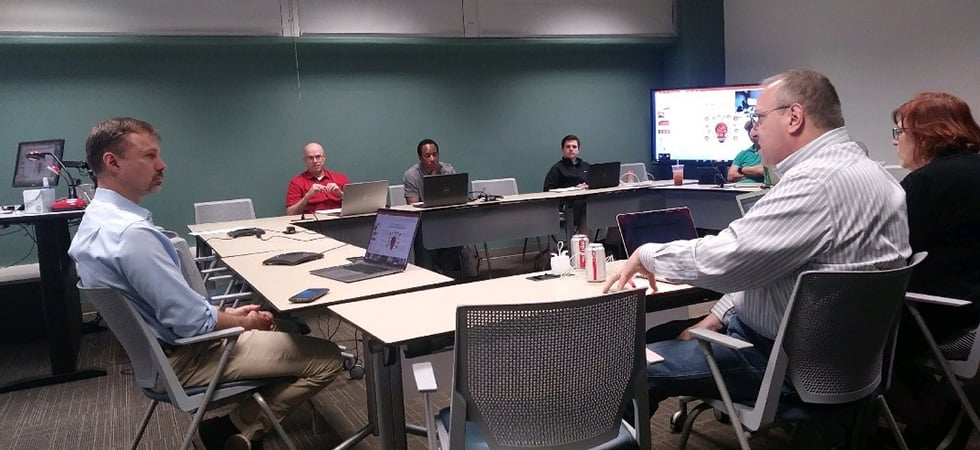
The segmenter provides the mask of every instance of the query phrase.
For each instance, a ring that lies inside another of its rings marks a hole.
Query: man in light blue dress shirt
[[[220,355],[220,341],[175,347],[175,340],[238,326],[247,329],[239,338],[225,372],[225,379],[250,379],[270,377],[297,377],[295,382],[267,386],[262,393],[270,407],[280,420],[332,381],[342,369],[342,358],[336,345],[328,341],[274,331],[272,316],[257,305],[218,309],[188,285],[181,274],[178,256],[170,240],[153,225],[151,213],[139,205],[143,196],[160,191],[166,166],[161,157],[158,133],[150,123],[130,118],[114,118],[95,125],[86,144],[86,160],[98,179],[99,186],[70,246],[69,254],[76,261],[82,284],[88,287],[111,287],[122,292],[137,308],[165,349],[177,375],[185,386],[205,385],[213,374]],[[259,406],[249,397],[228,415],[201,424],[200,434],[207,448],[251,448],[272,427],[264,421]]]
[[[670,324],[652,329],[647,335],[650,349],[664,357],[664,363],[647,367],[652,411],[663,399],[680,395],[718,398],[717,390],[706,362],[689,332],[690,328],[710,329],[752,342],[753,347],[739,351],[716,345],[712,346],[733,400],[753,400],[757,396],[776,334],[800,272],[812,270],[858,271],[891,269],[905,266],[911,251],[903,190],[881,166],[868,158],[864,150],[848,136],[836,90],[825,76],[810,70],[794,70],[766,79],[752,120],[760,136],[760,154],[766,167],[774,167],[782,180],[745,215],[715,236],[663,244],[646,244],[637,249],[618,273],[608,280],[605,289],[620,288],[639,271],[654,280],[654,273],[670,281],[689,284],[725,293],[707,315],[694,323]]]

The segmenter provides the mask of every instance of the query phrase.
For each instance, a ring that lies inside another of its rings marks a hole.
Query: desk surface
[[[198,239],[206,243],[212,250],[223,258],[250,254],[279,251],[323,251],[340,243],[321,234],[307,230],[301,227],[296,227],[296,232],[292,234],[286,234],[282,231],[275,228],[268,229],[261,237],[251,236],[244,236],[236,238],[230,238],[225,231],[202,232],[198,234]]]
[[[0,224],[29,223],[52,220],[60,220],[83,217],[85,210],[71,210],[69,211],[61,211],[33,214],[26,214],[22,211],[16,211],[0,213]]]
[[[383,343],[396,344],[412,340],[451,332],[455,330],[456,310],[459,305],[540,303],[579,299],[602,295],[603,283],[586,282],[583,271],[577,271],[575,276],[537,281],[528,279],[532,274],[525,274],[402,294],[331,306],[332,311]],[[659,292],[665,293],[693,289],[689,286],[658,283]],[[608,267],[608,272],[613,273],[621,262],[613,262]],[[637,288],[649,286],[645,280],[636,279]]]

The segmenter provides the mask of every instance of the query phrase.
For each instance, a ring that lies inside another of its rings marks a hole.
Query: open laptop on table
[[[585,176],[586,183],[590,189],[604,188],[618,186],[620,183],[620,162],[607,162],[601,163],[591,164]]]
[[[354,183],[349,183],[344,187],[341,208],[328,210],[316,211],[319,214],[346,216],[374,213],[380,208],[384,208],[387,200],[388,190],[388,180]]]
[[[365,255],[362,261],[354,263],[314,270],[309,273],[327,278],[349,283],[405,271],[419,222],[420,213],[411,211],[399,211],[387,209],[382,209],[377,212],[374,225]]]
[[[469,182],[467,173],[428,175],[423,177],[423,202],[414,206],[424,208],[464,204],[469,201],[468,194]]]
[[[631,255],[637,248],[646,243],[665,243],[677,240],[696,239],[698,235],[690,210],[686,207],[679,207],[656,210],[621,214],[617,215],[617,222],[620,229],[627,255]],[[666,281],[658,277],[656,281]]]
[[[751,208],[756,203],[769,191],[767,190],[760,190],[758,191],[736,195],[735,198],[742,216],[744,216]]]

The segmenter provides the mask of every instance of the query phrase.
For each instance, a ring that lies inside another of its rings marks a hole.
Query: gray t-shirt
[[[427,175],[421,167],[420,163],[416,163],[405,171],[403,179],[404,191],[405,197],[418,197],[420,201],[424,201],[423,194],[423,177]],[[440,162],[436,174],[456,174],[455,169],[449,163]]]

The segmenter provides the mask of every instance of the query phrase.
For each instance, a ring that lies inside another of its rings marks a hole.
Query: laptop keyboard
[[[353,264],[346,268],[346,269],[365,274],[372,274],[389,270],[391,270],[387,267],[365,264]]]

